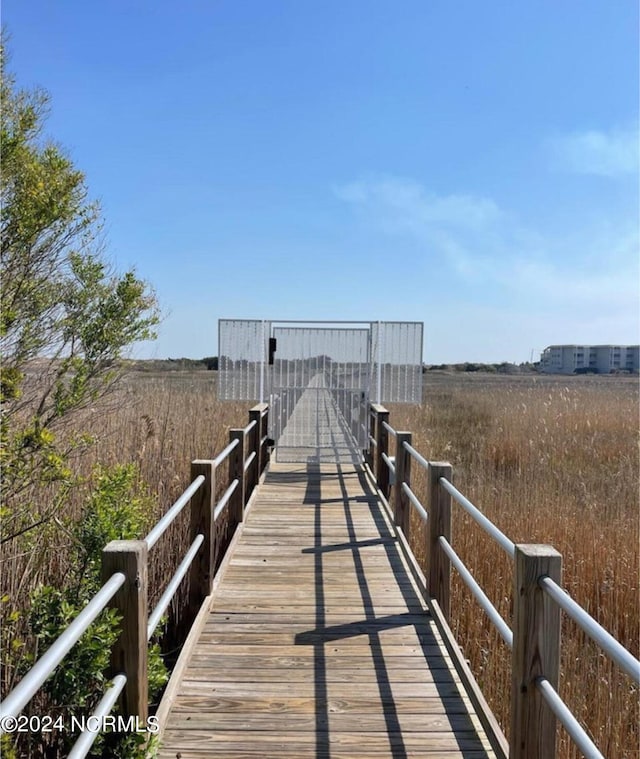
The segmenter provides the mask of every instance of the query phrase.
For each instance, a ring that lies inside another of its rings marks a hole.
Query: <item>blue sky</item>
[[[199,357],[217,353],[217,318],[424,320],[426,362],[526,360],[550,343],[638,343],[639,336],[638,119],[638,4],[631,0],[444,1],[298,0],[193,2],[5,0],[2,20],[10,35],[11,67],[21,86],[41,85],[53,99],[46,131],[85,172],[91,195],[100,200],[106,221],[107,256],[121,269],[132,267],[155,287],[165,316],[157,342],[136,348],[138,357]]]

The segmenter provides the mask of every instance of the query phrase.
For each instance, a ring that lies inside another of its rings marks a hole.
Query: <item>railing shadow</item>
[[[396,538],[383,515],[376,493],[361,470],[355,469],[364,494],[355,499],[349,496],[344,475],[354,473],[354,469],[339,466],[336,475],[343,498],[322,499],[320,465],[315,462],[307,462],[308,484],[304,502],[314,506],[314,545],[302,551],[314,554],[315,590],[315,629],[296,634],[295,644],[314,646],[314,667],[316,756],[330,757],[329,689],[325,645],[356,636],[367,635],[391,756],[398,759],[405,759],[409,752],[402,727],[402,721],[393,691],[393,680],[385,655],[382,636],[386,631],[403,627],[413,627],[416,635],[416,649],[423,656],[425,666],[433,672],[432,680],[438,696],[445,706],[447,719],[457,726],[453,732],[461,755],[471,754],[475,757],[489,757],[482,747],[476,730],[461,696],[460,690],[443,655],[439,641],[434,634],[430,618],[401,558]],[[330,626],[326,625],[324,555],[346,550],[351,553],[364,613],[362,619]],[[376,612],[376,602],[365,573],[364,552],[369,548],[382,545],[391,569],[390,576],[397,582],[407,611],[379,616]],[[339,500],[343,505],[349,541],[328,545],[322,543],[322,508],[328,504],[334,504]],[[353,509],[366,509],[371,514],[378,533],[376,538],[358,539]]]

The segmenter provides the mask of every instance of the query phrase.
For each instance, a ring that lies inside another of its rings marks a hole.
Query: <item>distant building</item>
[[[601,374],[623,371],[638,373],[640,369],[640,346],[599,345],[595,346],[571,345],[556,345],[545,348],[541,356],[540,371],[548,373],[567,374],[591,372]]]

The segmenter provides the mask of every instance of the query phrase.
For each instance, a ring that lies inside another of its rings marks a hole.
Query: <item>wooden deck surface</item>
[[[275,461],[283,463],[310,462],[317,463],[324,462],[357,463],[361,462],[361,454],[357,443],[335,401],[323,373],[319,372],[311,379],[301,395],[276,440]]]
[[[314,757],[340,759],[374,757],[464,757],[478,759],[495,755],[456,673],[445,646],[406,565],[383,507],[361,469],[349,465],[273,464],[258,491],[195,643],[190,648],[188,661],[168,714],[159,754],[161,759]]]

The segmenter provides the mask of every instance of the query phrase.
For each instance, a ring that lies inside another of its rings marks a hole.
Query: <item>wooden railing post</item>
[[[237,439],[239,443],[231,452],[229,456],[229,486],[237,478],[239,483],[231,497],[229,504],[229,516],[232,524],[237,524],[242,522],[244,518],[245,492],[244,462],[246,457],[246,435],[243,429],[231,429],[229,433],[229,443]]]
[[[371,439],[375,440],[375,416],[369,402],[366,406],[366,410],[365,425],[369,430],[370,439],[366,442],[368,442],[367,450],[365,456],[365,463],[368,465],[372,472],[374,471],[374,463],[375,447]]]
[[[402,488],[402,484],[406,482],[410,487],[411,462],[411,458],[404,446],[404,441],[411,445],[412,437],[412,433],[405,431],[397,431],[396,437],[395,477],[394,490],[394,515],[396,525],[400,526],[407,540],[409,540],[409,530],[410,504],[408,499]]]
[[[557,691],[558,687],[560,662],[560,607],[538,586],[538,579],[545,574],[561,585],[562,555],[551,546],[521,544],[516,546],[515,561],[512,671],[512,699],[511,706],[510,759],[554,759],[556,751],[556,718],[544,701],[535,684],[537,677],[545,677]]]
[[[372,404],[376,419],[375,426],[376,451],[375,452],[375,474],[378,486],[384,497],[388,499],[389,493],[389,471],[387,466],[382,458],[383,453],[388,455],[388,434],[383,423],[388,423],[389,417],[389,413],[386,408],[378,404]]]
[[[190,538],[192,542],[198,534],[203,534],[204,541],[193,562],[190,569],[189,603],[191,613],[195,614],[200,607],[204,598],[211,594],[213,582],[215,559],[215,526],[213,520],[213,515],[215,492],[215,466],[213,461],[201,460],[191,461],[191,482],[201,475],[205,477],[205,481],[191,499],[190,506]]]
[[[260,475],[260,460],[261,420],[261,415],[263,404],[258,404],[249,410],[249,423],[255,422],[255,423],[249,434],[248,449],[248,454],[255,451],[255,459],[251,466],[248,474],[247,489],[247,500],[258,483]]]
[[[126,684],[120,698],[121,714],[126,717],[137,716],[141,723],[146,723],[148,711],[147,633],[148,615],[148,570],[147,563],[148,549],[145,541],[118,540],[110,542],[103,550],[101,571],[103,582],[107,580],[118,571],[125,575],[125,582],[112,599],[110,605],[122,615],[120,635],[114,645],[111,654],[111,665],[113,674],[124,673],[127,679]]]
[[[269,429],[269,420],[272,409],[270,405],[265,403],[264,413],[262,417],[261,436],[261,441],[268,437]],[[269,460],[268,449],[267,443],[266,442],[260,446],[261,454],[260,473],[262,473],[265,469]]]
[[[452,482],[452,466],[447,462],[429,462],[429,490],[428,551],[428,594],[437,601],[446,620],[450,619],[451,593],[451,563],[439,544],[439,537],[442,536],[451,544],[451,496],[439,483],[440,477]]]

